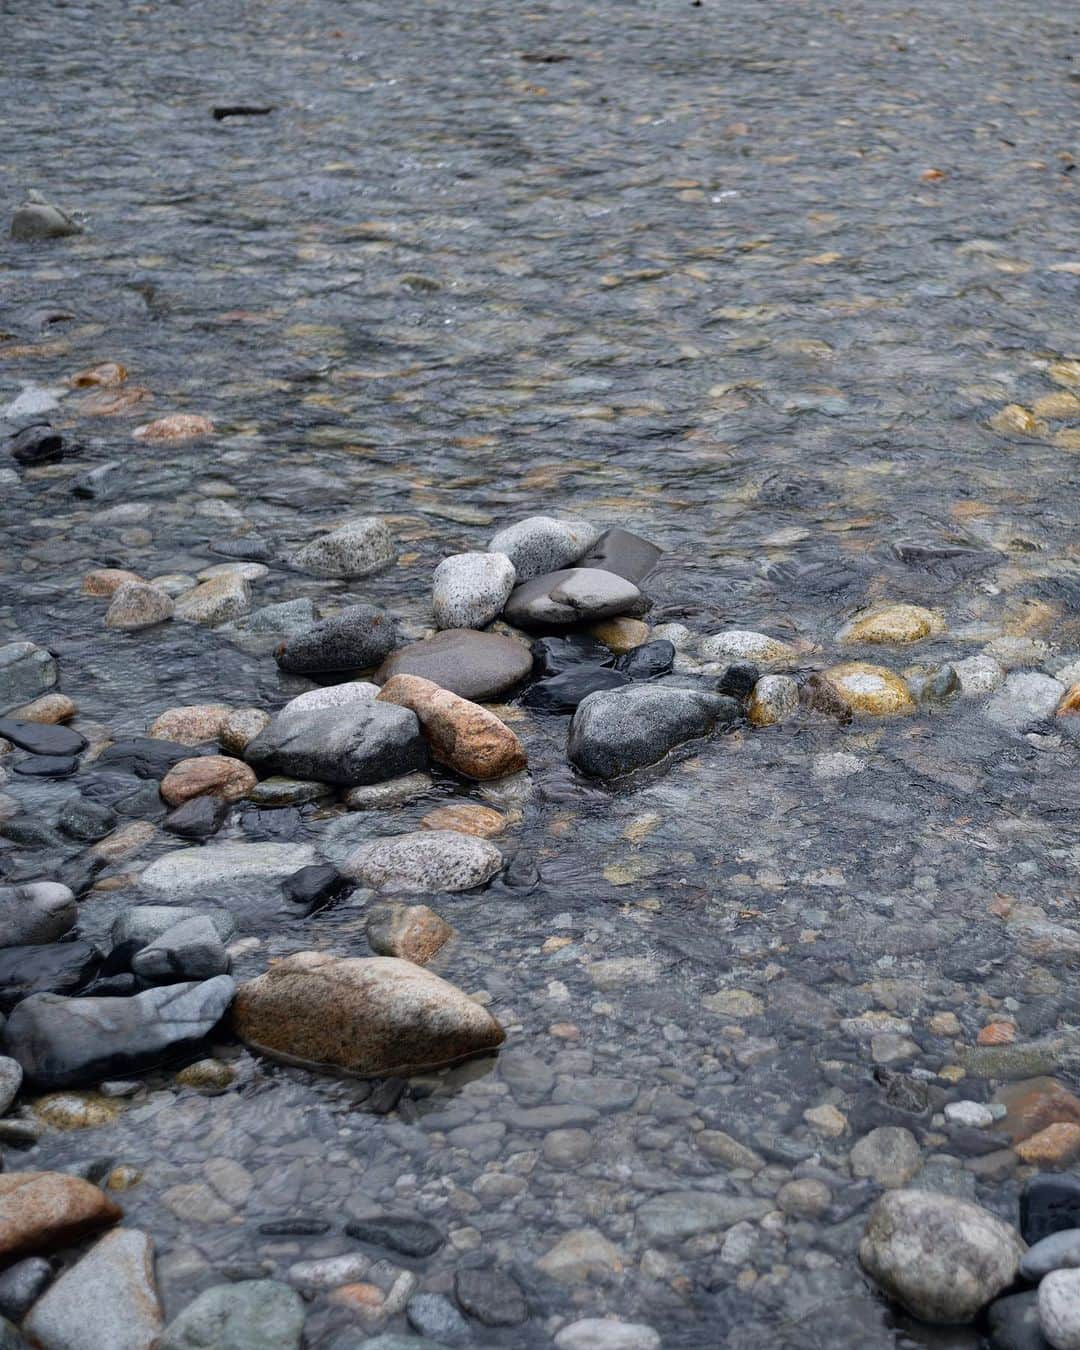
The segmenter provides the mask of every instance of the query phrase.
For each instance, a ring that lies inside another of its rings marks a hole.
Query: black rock
[[[334,707],[282,711],[247,745],[243,756],[261,777],[276,773],[292,778],[344,785],[370,784],[425,768],[428,762],[427,746],[415,714],[404,708],[372,699]]]
[[[35,946],[12,946],[0,950],[0,1011],[7,1013],[25,998],[34,994],[70,994],[84,987],[96,976],[102,962],[102,952],[93,944],[82,940]]]
[[[117,826],[117,814],[109,807],[77,793],[65,802],[58,815],[57,825],[64,834],[82,841],[96,841],[108,834]]]
[[[760,677],[760,670],[758,666],[748,662],[743,662],[730,664],[720,678],[717,687],[717,692],[745,701],[749,698],[755,685]]]
[[[1080,1178],[1039,1173],[1027,1182],[1020,1196],[1020,1229],[1025,1242],[1032,1244],[1055,1232],[1080,1227]]]
[[[275,560],[278,552],[269,541],[255,536],[245,536],[211,543],[210,550],[220,556],[267,564]]]
[[[533,642],[531,648],[535,674],[540,677],[555,676],[582,665],[599,666],[612,665],[613,655],[609,649],[595,639],[583,634],[573,634],[565,637],[555,636],[542,637]]]
[[[1042,1334],[1038,1316],[1038,1295],[1035,1290],[998,1299],[990,1307],[987,1313],[987,1333],[991,1350],[1050,1350],[1049,1344]]]
[[[53,1272],[50,1263],[42,1257],[31,1257],[16,1263],[0,1274],[0,1315],[19,1323],[33,1304],[53,1279]]]
[[[157,820],[164,816],[168,809],[160,798],[157,780],[136,778],[125,772],[84,773],[80,775],[79,789],[84,798],[110,807],[120,816],[130,819]]]
[[[20,748],[36,755],[47,756],[72,756],[80,754],[87,746],[86,738],[66,726],[41,723],[12,718],[0,717],[0,736],[12,742]]]
[[[16,763],[13,767],[15,773],[27,776],[49,778],[67,777],[76,772],[79,763],[74,756],[30,755]]]
[[[203,1040],[220,1022],[235,995],[235,981],[225,974],[204,982],[177,984],[154,988],[129,998],[99,997],[66,998],[55,994],[34,994],[20,1002],[9,1018],[3,1034],[7,1053],[19,1061],[28,1080],[44,1090],[96,1083],[104,1078],[123,1077],[162,1063]]]
[[[529,1309],[525,1293],[515,1279],[508,1274],[492,1269],[464,1269],[456,1271],[454,1290],[456,1299],[463,1311],[484,1325],[491,1327],[520,1325],[528,1319]]]
[[[21,815],[0,822],[0,837],[6,838],[24,848],[47,849],[61,849],[70,848],[68,842],[47,823],[33,816]]]
[[[303,816],[299,808],[290,806],[265,809],[243,806],[240,811],[239,825],[246,840],[250,842],[263,841],[291,841],[298,838],[303,824]]]
[[[644,681],[668,674],[672,668],[676,653],[674,645],[666,640],[655,640],[643,644],[619,656],[614,663],[614,669],[625,673],[632,681]]]
[[[230,804],[224,800],[206,795],[202,795],[188,800],[170,812],[163,823],[163,829],[187,839],[202,839],[215,835],[229,816]]]
[[[217,752],[205,747],[193,747],[158,739],[146,738],[134,738],[130,740],[116,742],[106,747],[95,763],[98,768],[116,773],[130,774],[143,779],[162,779],[174,765],[182,760],[202,754]]]
[[[569,729],[567,751],[570,762],[589,777],[610,778],[659,761],[676,746],[738,719],[739,704],[726,696],[656,684],[632,684],[621,690],[592,694],[577,708]]]
[[[902,541],[894,545],[894,551],[899,560],[909,566],[929,571],[942,579],[968,575],[982,571],[1003,561],[1003,555],[993,550],[977,549],[963,546]]]
[[[365,1103],[367,1109],[370,1113],[378,1115],[387,1115],[398,1107],[408,1085],[407,1080],[400,1078],[387,1078],[374,1085]]]
[[[330,1230],[332,1225],[329,1221],[315,1218],[296,1217],[264,1221],[258,1225],[258,1230],[261,1235],[272,1236],[321,1236]]]
[[[354,1221],[347,1224],[345,1230],[347,1235],[357,1240],[413,1257],[426,1257],[431,1255],[443,1245],[445,1238],[438,1228],[426,1220],[412,1216],[387,1214]]]
[[[20,463],[27,466],[57,462],[64,458],[63,438],[46,421],[23,428],[12,436],[9,441],[9,448],[14,458]]]
[[[107,865],[106,858],[87,851],[62,865],[55,874],[55,880],[68,887],[77,896],[81,896],[90,890],[97,876]]]
[[[281,669],[290,673],[306,674],[365,669],[378,665],[395,648],[397,641],[396,624],[386,613],[370,604],[356,604],[290,638],[277,649],[276,659]]]
[[[528,706],[543,711],[560,713],[573,712],[584,698],[594,692],[621,688],[632,682],[627,674],[609,667],[583,666],[573,668],[558,675],[538,681],[527,690],[522,701]]]
[[[620,528],[613,528],[603,533],[585,556],[578,562],[577,566],[610,571],[638,585],[654,568],[663,551],[655,545],[641,537]]]
[[[337,868],[329,864],[313,864],[300,869],[281,884],[287,900],[301,908],[303,914],[309,914],[352,892],[355,888],[356,883],[339,872]]]

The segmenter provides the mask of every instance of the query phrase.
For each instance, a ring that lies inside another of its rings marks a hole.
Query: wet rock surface
[[[1077,1227],[1076,758],[1080,741],[1074,473],[1080,428],[1070,19],[1045,5],[931,1],[916,17],[868,5],[477,6],[240,5],[18,7],[5,35],[4,313],[0,338],[0,716],[70,728],[86,748],[43,754],[0,737],[0,888],[65,885],[64,928],[11,929],[17,947],[96,945],[106,962],[70,1004],[175,991],[173,960],[113,951],[113,922],[148,902],[233,917],[222,946],[240,983],[302,950],[366,961],[377,905],[424,905],[455,930],[428,965],[506,1030],[498,1053],[411,1075],[346,1080],[251,1053],[226,1023],[157,1068],[110,1063],[55,1093],[5,1077],[4,1167],[88,1177],[153,1244],[161,1333],[210,1290],[188,1339],[255,1317],[252,1283],[301,1291],[264,1334],[342,1350],[460,1336],[501,1348],[730,1345],[731,1350],[971,1350],[1019,1305],[1017,1336],[1038,1324],[1041,1288],[1018,1281],[967,1325],[927,1328],[873,1289],[856,1256],[874,1205],[901,1190],[973,1203],[1031,1241]],[[171,810],[159,788],[176,763],[244,748],[297,695],[345,717],[346,686],[453,617],[513,646],[508,671],[452,655],[417,673],[493,709],[527,752],[528,769],[507,780],[468,780],[441,764],[356,788],[297,773],[233,802],[200,797]],[[588,666],[735,704],[722,723],[615,777],[584,775],[566,759],[572,699],[537,707],[534,682]],[[556,570],[608,571],[653,605],[567,630],[580,657],[543,668],[504,616],[505,565],[433,603],[440,563],[496,550],[525,584]],[[295,874],[420,835],[493,831],[474,889],[446,890],[449,856],[391,855],[385,890],[285,888]],[[18,1323],[92,1251],[93,1232],[48,1257],[4,1313]],[[446,1241],[417,1257],[347,1231],[377,1214],[433,1225]],[[11,239],[23,184],[83,232]],[[1047,1331],[1068,1339],[1071,1283],[1045,1273]],[[222,722],[154,724],[168,709],[231,708]],[[386,523],[389,551],[359,532],[327,541],[367,517]],[[675,648],[669,673],[632,653],[660,640]],[[926,1261],[954,1268],[953,1243]],[[839,690],[826,673],[861,666]]]

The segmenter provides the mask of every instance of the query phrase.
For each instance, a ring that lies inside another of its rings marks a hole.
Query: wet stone
[[[565,1326],[555,1337],[554,1344],[557,1350],[660,1350],[661,1342],[659,1335],[652,1327],[642,1323],[633,1323],[612,1317],[582,1319]]]
[[[67,756],[80,754],[86,747],[87,743],[85,737],[67,727],[25,721],[12,718],[0,718],[0,736],[22,749],[36,755],[53,756]]]
[[[287,901],[298,906],[300,912],[306,915],[317,911],[350,894],[355,888],[353,881],[343,876],[336,867],[329,864],[315,864],[301,868],[282,882],[282,890]]]
[[[595,569],[575,568],[542,575],[517,586],[508,601],[504,612],[507,622],[526,629],[558,628],[625,615],[638,616],[648,611],[649,603],[634,584],[611,573]]]
[[[395,647],[397,639],[395,624],[383,611],[369,604],[355,604],[305,630],[292,635],[277,650],[276,659],[282,670],[295,674],[313,674],[360,670],[378,665]]]
[[[518,1326],[528,1320],[529,1311],[526,1296],[517,1281],[507,1273],[493,1269],[459,1268],[455,1275],[454,1290],[456,1299],[464,1312],[484,1326],[493,1327]]]
[[[398,957],[422,965],[428,964],[453,935],[453,929],[437,914],[425,905],[408,906],[397,904],[384,904],[373,907],[368,914],[366,932],[372,951],[379,955]]]
[[[132,971],[148,983],[161,983],[184,980],[203,980],[227,973],[230,963],[217,928],[209,917],[198,915],[175,924],[140,950],[132,959]]]
[[[1049,1343],[1043,1337],[1039,1321],[1037,1292],[1032,1291],[997,1299],[987,1310],[987,1329],[991,1350],[1048,1350]]]
[[[458,628],[481,629],[500,616],[516,582],[516,573],[512,563],[503,553],[465,553],[454,555],[443,560],[436,569],[433,578],[433,611],[436,627],[440,629]]]
[[[333,578],[358,578],[370,575],[390,565],[396,559],[393,539],[385,522],[378,517],[361,517],[347,523],[307,544],[294,555],[292,562],[297,569],[318,577]]]
[[[1039,1322],[1044,1335],[1054,1350],[1080,1350],[1080,1270],[1071,1269],[1056,1271],[1046,1276],[1039,1285],[1038,1296],[1038,1310]]]
[[[75,793],[66,801],[58,814],[57,825],[62,832],[72,838],[94,843],[110,833],[117,826],[117,815],[111,808]]]
[[[283,711],[246,747],[245,756],[256,771],[263,776],[275,774],[295,779],[350,786],[367,784],[394,778],[426,767],[428,750],[413,712],[384,701],[360,699],[339,707],[317,707],[313,710]]]
[[[582,666],[589,667],[611,665],[613,661],[612,653],[606,646],[587,634],[572,634],[565,636],[548,636],[537,639],[531,646],[535,675],[541,678],[561,675]]]
[[[345,805],[353,811],[381,810],[405,805],[430,792],[434,782],[427,773],[415,772],[390,779],[384,782],[350,788],[344,798]]]
[[[416,1217],[405,1215],[384,1214],[351,1221],[345,1227],[346,1234],[359,1241],[412,1257],[427,1257],[432,1255],[444,1245],[445,1238],[441,1231],[432,1223]]]
[[[423,678],[464,699],[481,702],[503,695],[523,680],[532,670],[531,650],[522,643],[499,634],[479,632],[471,629],[453,629],[439,633],[435,637],[400,648],[385,660],[375,674],[376,683],[383,685],[396,675],[409,675]]]
[[[49,778],[59,778],[71,776],[78,770],[78,761],[74,757],[33,755],[19,760],[12,767],[15,773],[26,777]]]
[[[702,1233],[725,1230],[740,1222],[760,1219],[774,1207],[770,1200],[756,1197],[731,1195],[704,1191],[677,1191],[656,1196],[644,1202],[637,1210],[636,1225],[641,1236],[650,1243],[660,1245],[675,1243]]]
[[[51,1263],[42,1257],[29,1257],[11,1266],[0,1275],[0,1315],[10,1319],[19,1323],[54,1278]]]
[[[1037,1283],[1044,1276],[1057,1269],[1074,1268],[1080,1267],[1080,1228],[1059,1231],[1041,1239],[1024,1254],[1020,1264],[1020,1276],[1031,1283]]]
[[[1034,1244],[1053,1233],[1080,1227],[1080,1179],[1070,1176],[1035,1175],[1026,1182],[1020,1196],[1020,1229],[1026,1242]]]
[[[162,824],[162,828],[185,839],[206,839],[217,833],[228,818],[230,807],[229,801],[221,797],[206,795],[201,795],[189,799],[169,813]]]
[[[117,1222],[124,1216],[122,1210],[93,1185],[79,1178],[56,1172],[20,1172],[12,1171],[0,1177],[0,1252],[5,1260],[38,1251],[49,1252]]]
[[[114,591],[104,620],[108,627],[125,631],[134,631],[153,626],[172,618],[174,613],[174,601],[167,593],[148,583],[138,582],[125,582]]]
[[[540,680],[529,687],[522,700],[526,705],[541,711],[557,713],[571,713],[590,694],[600,691],[610,691],[624,687],[631,682],[631,676],[622,671],[608,667],[581,665],[555,676]]]
[[[662,554],[662,549],[642,537],[620,528],[613,528],[604,532],[580,560],[583,567],[609,571],[637,585],[650,574]]]
[[[155,718],[147,733],[149,738],[166,740],[179,745],[192,746],[218,739],[224,724],[231,713],[231,709],[225,704],[200,704],[167,709]]]
[[[461,1314],[447,1298],[439,1294],[421,1293],[413,1296],[409,1301],[406,1311],[408,1324],[427,1339],[448,1347],[466,1346],[472,1342],[472,1331]]]
[[[201,1293],[169,1324],[157,1345],[157,1350],[200,1350],[212,1346],[217,1350],[299,1350],[305,1316],[304,1304],[300,1296],[287,1285],[273,1280],[252,1280],[212,1286]]]
[[[734,720],[738,710],[733,700],[709,693],[653,686],[633,686],[616,692],[592,694],[578,707],[569,728],[567,754],[572,763],[588,775],[607,779],[656,762],[681,742],[705,735],[715,727]]]
[[[97,975],[101,962],[101,953],[97,946],[84,940],[44,945],[11,946],[0,950],[0,1010],[7,1012],[26,997],[36,994],[71,994],[85,987]]]
[[[518,772],[527,765],[525,751],[512,729],[493,713],[426,680],[415,676],[395,675],[385,682],[378,696],[378,703],[399,705],[412,711],[418,720],[434,759],[466,777],[480,780],[499,779]]]
[[[55,942],[73,927],[77,918],[77,907],[74,894],[68,887],[54,882],[36,882],[17,886],[0,886],[0,948],[6,948]]]
[[[58,462],[62,460],[65,454],[63,438],[49,423],[40,423],[25,427],[10,437],[7,444],[11,454],[17,462],[27,467]]]
[[[442,891],[465,891],[484,884],[502,868],[502,855],[497,847],[488,841],[448,831],[420,831],[414,833],[390,837],[365,844],[348,858],[342,869],[345,874],[377,890],[414,894],[430,894]]]
[[[58,675],[57,662],[50,652],[31,642],[11,642],[0,646],[0,712],[6,712],[20,706],[44,693],[57,683]]]
[[[537,516],[525,519],[501,530],[493,536],[488,546],[489,552],[505,554],[513,565],[520,583],[544,574],[556,571],[578,561],[598,540],[601,532],[595,527],[581,520]]]

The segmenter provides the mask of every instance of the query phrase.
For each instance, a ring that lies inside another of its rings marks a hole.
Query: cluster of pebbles
[[[6,1015],[2,1072],[6,1109],[26,1090],[51,1093],[54,1116],[89,1109],[70,1089],[131,1090],[120,1080],[187,1057],[194,1082],[227,1087],[227,1066],[199,1059],[210,1038],[231,1032],[256,1053],[309,1069],[394,1080],[497,1050],[507,1033],[485,1005],[427,969],[454,929],[421,899],[481,888],[515,865],[493,840],[514,826],[514,804],[528,797],[528,754],[514,706],[543,721],[567,717],[566,759],[584,777],[608,781],[663,763],[683,744],[738,727],[763,728],[799,717],[894,718],[979,695],[989,719],[1021,736],[1074,735],[1080,723],[1080,669],[1039,669],[1047,654],[1035,640],[1001,639],[955,664],[901,668],[858,660],[823,666],[813,644],[734,629],[703,637],[676,623],[648,629],[645,584],[662,551],[628,530],[536,516],[497,532],[486,551],[449,556],[434,570],[431,635],[406,642],[388,611],[359,602],[317,619],[309,604],[279,603],[275,661],[282,672],[321,681],[277,710],[210,704],[165,709],[140,738],[93,743],[65,724],[77,710],[49,650],[26,640],[0,648],[3,777],[87,780],[49,826],[30,818],[5,794],[0,826],[9,843],[79,845],[59,873],[0,885],[0,1006]],[[989,1307],[997,1345],[1019,1350],[1035,1322],[1054,1350],[1080,1347],[1080,1191],[1051,1176],[1028,1183],[1019,1235],[990,1213],[954,1196],[892,1188],[872,1212],[858,1253],[865,1270],[903,1307],[926,1322],[968,1322]],[[8,1173],[0,1186],[3,1255],[20,1259],[0,1281],[0,1307],[43,1347],[62,1346],[89,1299],[106,1329],[124,1318],[131,1346],[205,1344],[203,1327],[263,1321],[260,1346],[298,1346],[305,1312],[293,1287],[269,1280],[214,1287],[165,1329],[153,1286],[149,1236],[125,1227],[103,1237],[58,1279],[42,1256],[118,1219],[122,1211],[100,1188],[61,1173]],[[84,577],[84,595],[104,601],[107,626],[136,634],[171,620],[233,629],[251,619],[251,588],[268,569],[248,562],[212,566],[199,576],[149,578],[107,567]],[[318,804],[332,812],[379,812],[424,792],[435,771],[481,791],[428,813],[422,829],[323,852],[295,843],[212,843],[235,806]],[[237,928],[228,906],[205,904],[208,892],[236,883],[279,890],[297,916],[344,904],[364,913],[370,956],[294,950],[239,986],[230,973]],[[145,899],[117,916],[104,945],[79,937],[80,911],[109,855],[124,851],[115,802],[138,792],[158,793],[169,809],[162,827],[188,846],[162,854],[138,878]],[[462,1272],[455,1305],[398,1274],[377,1296],[380,1322],[402,1311],[413,1328],[453,1345],[463,1317],[508,1326],[528,1318],[527,1300],[508,1272]],[[361,579],[392,564],[396,546],[383,520],[356,518],[302,547],[290,565],[315,577]],[[941,615],[911,604],[877,605],[852,617],[835,643],[901,647],[943,630]],[[375,1215],[361,1239],[416,1257],[438,1249],[443,1236],[415,1216]],[[564,1349],[659,1345],[649,1326],[587,1318],[555,1336]],[[1030,1158],[1060,1165],[1080,1151],[1080,1126],[1052,1123],[1029,1138]],[[786,1205],[815,1211],[817,1183],[793,1181]],[[988,1113],[986,1107],[964,1102],[948,1110]],[[310,1277],[346,1284],[346,1271]]]

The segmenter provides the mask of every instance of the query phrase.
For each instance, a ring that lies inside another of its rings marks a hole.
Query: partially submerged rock
[[[418,676],[396,675],[386,682],[378,696],[378,702],[401,706],[412,711],[419,722],[434,759],[466,777],[481,780],[497,779],[519,771],[527,765],[527,756],[515,733],[493,713]]]
[[[239,987],[232,1019],[238,1035],[253,1049],[290,1062],[318,1068],[331,1068],[362,1076],[407,1075],[454,1062],[497,1048],[506,1036],[493,1016],[454,986],[409,961],[380,957],[344,959],[317,952],[301,952],[272,964],[265,974]]]
[[[658,685],[632,685],[624,689],[590,694],[578,707],[569,727],[567,751],[570,762],[589,776],[610,778],[658,761],[679,743],[708,734],[715,726],[733,721],[740,712],[734,700],[723,695]]]

